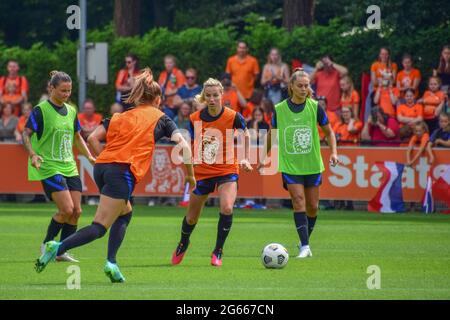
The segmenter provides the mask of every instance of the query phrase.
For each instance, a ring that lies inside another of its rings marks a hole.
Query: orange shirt
[[[29,89],[28,82],[25,76],[18,76],[14,79],[12,79],[8,76],[4,76],[0,78],[0,93],[3,95],[21,95],[22,93],[26,93],[28,94]]]
[[[253,110],[255,109],[256,105],[254,103],[250,102],[248,102],[246,106],[242,112],[243,117],[247,120],[251,118],[252,116]]]
[[[409,106],[405,104],[402,104],[397,107],[397,116],[401,116],[405,117],[414,118],[423,117],[423,106],[420,104],[416,104],[412,106]],[[406,124],[399,122],[400,123],[400,127],[402,127]]]
[[[194,170],[196,181],[232,174],[239,174],[239,166],[237,160],[237,155],[234,149],[234,140],[233,135],[227,137],[227,129],[233,129],[236,115],[236,112],[228,108],[224,108],[221,116],[216,120],[209,122],[203,121],[200,116],[201,111],[197,111],[190,115],[191,122],[194,127],[193,152],[194,156]],[[221,137],[217,136],[218,130],[221,134]],[[201,127],[195,124],[201,122]],[[229,142],[227,138],[232,139]]]
[[[356,112],[358,111],[360,99],[358,92],[355,90],[353,90],[350,96],[346,98],[344,98],[343,94],[341,97],[340,104],[341,108],[344,107],[349,107],[354,110],[355,116],[357,116]],[[353,105],[358,105],[357,110],[354,109]]]
[[[424,120],[428,120],[436,118],[435,111],[438,106],[445,100],[445,95],[443,91],[431,92],[433,91],[428,90],[424,93],[423,97],[424,113]]]
[[[355,145],[359,141],[360,135],[363,125],[361,121],[355,120],[353,127],[357,130],[357,133],[349,133],[348,128],[349,124],[344,123],[340,121],[333,126],[333,130],[336,135],[340,135],[340,140],[348,141],[340,143],[341,147],[343,145]],[[355,141],[353,142],[348,142],[350,141]]]
[[[330,126],[333,128],[339,120],[339,118],[335,112],[328,110],[326,110],[326,112]],[[320,140],[322,140],[325,138],[325,134],[322,129],[319,125],[317,125],[319,134]]]
[[[392,117],[396,118],[396,114],[395,107],[392,103],[390,96],[389,88],[385,88],[383,87],[379,89],[381,90],[380,95],[379,105],[383,110],[386,113]],[[392,88],[393,94],[394,96],[398,98],[400,93],[399,92],[398,88],[394,87]]]
[[[231,108],[233,110],[237,112],[241,112],[241,108],[238,95],[235,89],[233,88],[228,89],[230,90],[224,91],[224,92],[222,96],[222,105],[225,107]]]
[[[405,70],[400,71],[397,76],[396,82],[400,85],[398,88],[400,91],[401,95],[402,98],[404,95],[401,91],[403,89],[408,88],[413,86],[414,81],[418,79],[420,83],[421,78],[421,74],[419,70],[414,68],[412,68],[408,74]],[[419,93],[418,88],[415,91],[415,97],[417,98]]]
[[[253,93],[256,77],[260,72],[259,64],[256,58],[248,54],[242,61],[236,55],[229,58],[227,62],[226,68],[226,72],[230,74],[232,82],[234,83],[242,94],[245,99],[250,99]]]
[[[21,135],[23,132],[25,127],[28,120],[28,117],[26,117],[23,115],[19,117],[19,120],[17,126],[16,125],[16,129]]]
[[[409,142],[409,147],[413,147],[416,146],[417,143],[420,143],[420,147],[423,148],[426,146],[429,141],[429,134],[427,133],[425,133],[421,136],[423,137],[418,137],[418,136],[414,134],[411,138]]]
[[[182,71],[175,67],[172,70],[169,81],[168,80],[164,89],[163,87],[166,82],[168,74],[167,71],[163,71],[160,75],[158,81],[159,84],[164,92],[171,91],[177,89],[181,87],[186,83],[186,79]],[[175,95],[171,96],[166,96],[165,99],[165,106],[166,104],[170,108],[174,106],[173,101],[173,99]]]
[[[271,114],[264,112],[264,118],[265,122],[269,125],[270,128],[272,128],[272,123],[273,113],[269,113]]]
[[[340,73],[334,67],[329,71],[319,70],[321,71],[316,72],[314,82],[316,85],[316,96],[325,96],[327,101],[327,109],[334,111],[338,110],[340,106],[340,102],[341,94],[339,83],[340,79]]]
[[[90,131],[94,130],[99,124],[100,126],[102,119],[103,121],[103,117],[102,115],[98,113],[94,113],[91,118],[87,118],[85,114],[83,113],[79,113],[78,115],[78,119],[81,127],[85,130]]]
[[[130,164],[130,169],[138,183],[148,171],[150,167],[155,144],[154,137],[154,130],[159,120],[164,114],[159,109],[149,106],[140,106],[123,113],[117,113],[112,116],[107,132],[105,148],[97,158],[96,163],[123,163]]]
[[[379,61],[375,61],[371,66],[371,72],[374,72],[377,80],[380,79],[385,79],[390,78],[394,80],[393,74],[397,72],[398,71],[398,67],[396,63],[392,62],[389,68],[385,63]],[[375,89],[378,85],[378,81],[377,81],[373,84],[373,85]]]
[[[130,75],[128,69],[120,69],[116,77],[115,86],[118,91],[119,86],[123,86],[127,81]],[[139,75],[140,71],[141,70],[136,69],[133,73],[133,77]]]

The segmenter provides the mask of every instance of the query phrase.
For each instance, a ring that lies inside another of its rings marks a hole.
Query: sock
[[[305,212],[294,212],[294,218],[296,226],[297,231],[300,239],[301,245],[302,247],[307,246],[309,245],[308,226],[308,221]]]
[[[61,242],[76,232],[77,228],[77,225],[73,225],[66,223],[65,223],[62,228],[60,240]]]
[[[64,253],[68,250],[84,245],[104,236],[107,230],[104,226],[98,223],[94,222],[88,226],[81,229],[63,241],[58,249],[57,256],[58,256]]]
[[[218,231],[217,235],[216,246],[214,250],[214,253],[218,253],[223,249],[225,241],[230,231],[232,224],[233,215],[225,215],[221,213],[220,214],[220,215],[218,223]]]
[[[132,211],[122,216],[118,217],[111,227],[109,235],[108,246],[107,260],[112,263],[116,263],[116,256],[119,249],[125,236],[127,227],[129,224],[132,217]]]
[[[194,229],[196,225],[197,224],[189,225],[187,222],[186,217],[184,217],[182,224],[181,234],[181,238],[180,242],[186,247],[187,244],[189,240],[190,236]]]
[[[63,228],[64,223],[60,223],[55,220],[52,218],[50,223],[48,227],[46,236],[43,242],[44,243],[51,241],[56,237],[61,229],[62,228]]]
[[[314,229],[315,224],[317,219],[317,215],[316,217],[309,217],[308,215],[307,219],[308,223],[308,231],[309,237],[310,237]]]

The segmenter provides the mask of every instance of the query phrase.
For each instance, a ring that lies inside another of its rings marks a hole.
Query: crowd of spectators
[[[365,101],[361,100],[362,92],[356,89],[347,68],[334,60],[330,54],[325,55],[312,67],[295,59],[289,64],[283,61],[281,51],[271,47],[261,71],[259,62],[250,52],[248,45],[243,41],[238,41],[235,54],[228,59],[222,75],[207,75],[219,78],[224,88],[223,105],[241,113],[247,122],[249,128],[270,130],[275,105],[287,97],[287,90],[291,69],[302,66],[310,75],[315,98],[326,113],[340,145],[351,146],[363,145],[384,146],[415,146],[419,140],[421,153],[431,146],[448,147],[448,126],[443,124],[448,117],[448,92],[450,84],[450,46],[444,46],[438,62],[428,70],[431,75],[424,86],[421,71],[414,67],[413,57],[409,54],[403,54],[401,61],[402,70],[392,59],[388,48],[381,48],[377,59],[370,67],[370,83]],[[189,114],[204,107],[193,98],[202,91],[202,86],[198,82],[198,71],[190,67],[184,71],[177,67],[177,58],[173,55],[166,55],[163,60],[164,68],[158,78],[163,94],[161,107],[164,113],[174,120],[179,127],[185,129],[189,128]],[[6,65],[7,75],[0,77],[0,141],[21,142],[21,133],[32,108],[28,100],[29,89],[26,77],[19,74],[19,61],[11,60]],[[118,72],[115,83],[116,96],[110,108],[110,115],[132,107],[124,102],[133,84],[134,78],[140,72],[139,59],[135,54],[128,54],[124,60],[124,67]],[[83,104],[79,116],[82,134],[86,138],[102,121],[103,115],[96,112],[95,102],[88,98]],[[259,143],[262,136],[257,133],[253,140]],[[318,129],[322,140],[324,134]],[[427,138],[427,145],[422,141]],[[408,158],[412,163],[415,158]]]

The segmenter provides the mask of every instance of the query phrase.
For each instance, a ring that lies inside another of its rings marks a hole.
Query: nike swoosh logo
[[[231,228],[225,229],[224,227],[223,231],[229,231],[230,229]]]

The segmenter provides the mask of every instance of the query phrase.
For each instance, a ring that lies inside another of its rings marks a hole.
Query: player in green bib
[[[325,111],[319,107],[317,101],[312,99],[312,91],[308,74],[301,69],[296,69],[290,79],[288,89],[289,98],[276,105],[271,127],[277,129],[278,139],[278,171],[282,173],[283,187],[289,191],[294,211],[294,218],[300,241],[300,250],[298,258],[312,257],[312,253],[309,244],[309,238],[313,230],[317,217],[319,198],[319,187],[322,181],[322,172],[325,170],[320,151],[320,141],[317,124],[321,126],[326,136],[327,142],[331,149],[330,164],[335,167],[338,163],[336,140]],[[266,147],[266,156],[271,151],[271,131],[269,131]],[[265,155],[260,161],[258,168],[262,168],[265,161]]]
[[[30,181],[41,181],[47,197],[55,202],[58,210],[52,218],[47,230],[46,236],[41,247],[41,253],[45,248],[43,244],[54,239],[61,230],[61,241],[76,232],[78,220],[81,213],[81,197],[82,185],[73,153],[73,143],[77,146],[78,150],[94,164],[95,161],[80,134],[80,125],[78,121],[76,108],[66,103],[70,96],[72,87],[71,77],[64,72],[52,71],[49,84],[51,92],[49,99],[38,104],[33,110],[29,118],[23,133],[23,139],[24,145],[29,154],[28,169],[28,177]],[[79,262],[66,253],[56,258],[58,261]]]

